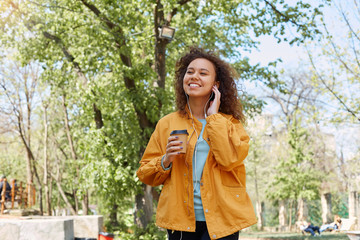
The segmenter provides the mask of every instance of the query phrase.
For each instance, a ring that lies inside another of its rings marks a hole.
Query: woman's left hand
[[[215,96],[213,101],[211,101],[209,107],[207,111],[207,116],[218,113],[219,108],[220,106],[220,102],[221,94],[216,85],[214,85],[212,89],[213,92]]]

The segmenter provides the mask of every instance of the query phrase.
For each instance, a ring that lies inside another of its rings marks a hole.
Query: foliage
[[[0,174],[2,175],[6,175],[8,180],[13,179],[11,178],[22,180],[20,181],[25,181],[25,176],[23,176],[23,169],[25,169],[25,163],[23,159],[24,152],[20,150],[15,151],[15,149],[21,149],[21,147],[17,141],[13,137],[9,136],[10,137],[0,137]]]
[[[276,148],[276,145],[279,140],[276,137],[273,131],[273,115],[262,115],[256,115],[253,119],[249,120],[249,123],[247,127],[247,131],[250,137],[250,144],[249,153],[245,161],[247,173],[247,186],[249,193],[252,197],[251,199],[255,201],[262,201],[266,199],[265,192],[267,185],[274,173],[274,169],[268,166],[275,166],[277,162],[273,156],[279,155]]]
[[[297,122],[301,120],[295,120],[292,125],[289,131],[288,142],[290,146],[290,153],[288,158],[279,159],[279,163],[276,168],[277,173],[270,185],[267,194],[268,198],[275,200],[277,199],[282,200],[289,199],[296,200],[299,198],[310,199],[308,200],[315,199],[319,194],[318,189],[320,181],[317,173],[313,168],[312,152],[306,152],[306,147],[309,142],[308,135],[305,129],[301,127]]]
[[[332,207],[331,212],[338,215],[342,218],[347,218],[349,217],[348,204],[348,197],[346,193],[340,193],[342,192],[334,193],[336,192],[332,193]]]
[[[321,201],[320,199],[316,199],[311,201],[306,201],[308,209],[308,221],[310,221],[313,225],[317,226],[321,226],[322,224],[321,207]]]
[[[264,221],[265,223],[264,225],[266,226],[275,227],[279,225],[279,212],[278,205],[276,204],[269,204],[265,206],[265,210],[266,212]]]
[[[133,226],[130,231],[129,229],[127,232],[123,231],[115,232],[115,239],[128,240],[136,239],[143,240],[166,240],[167,238],[167,234],[165,229],[158,228],[155,224],[155,216],[153,216],[152,221],[148,225],[146,229],[140,229],[136,226]]]

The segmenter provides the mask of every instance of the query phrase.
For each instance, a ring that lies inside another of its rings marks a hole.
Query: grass
[[[328,240],[349,240],[349,239],[346,234],[340,233],[324,233],[320,236],[316,235],[316,237],[312,236],[309,234],[304,235],[300,233],[280,233],[258,232],[254,232],[252,233],[240,233],[239,240],[250,240],[254,239],[265,240],[271,240],[275,239],[284,240],[293,240],[297,239],[302,240],[315,240],[319,239]]]

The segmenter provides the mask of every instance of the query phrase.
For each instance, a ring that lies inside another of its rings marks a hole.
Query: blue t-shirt
[[[196,219],[196,221],[205,221],[205,217],[203,208],[202,203],[200,191],[200,181],[202,176],[203,170],[210,148],[208,144],[203,138],[203,134],[206,123],[206,119],[199,119],[199,120],[202,124],[202,129],[196,144],[196,146],[193,157],[193,175],[194,197],[194,207]]]

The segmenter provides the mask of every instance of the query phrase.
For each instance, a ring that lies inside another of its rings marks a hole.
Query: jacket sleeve
[[[249,141],[250,139],[239,120],[233,118],[230,120],[218,113],[211,115],[207,118],[208,124],[208,136],[210,141],[212,152],[216,161],[222,169],[226,171],[230,171],[235,168],[241,165],[246,157],[248,153],[249,147]]]
[[[140,162],[140,166],[137,171],[137,175],[140,181],[148,185],[157,186],[163,184],[166,179],[169,175],[172,169],[164,170],[161,164],[161,160],[163,156],[166,152],[166,146],[162,146],[158,126],[153,133],[146,148],[143,156]]]

